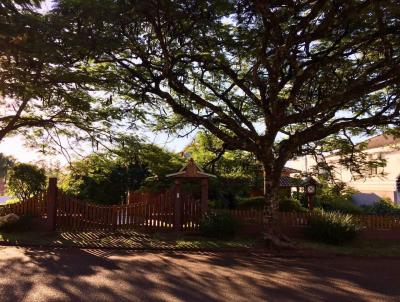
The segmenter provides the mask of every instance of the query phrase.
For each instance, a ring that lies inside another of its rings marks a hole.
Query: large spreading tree
[[[188,124],[204,128],[223,141],[225,149],[244,150],[253,153],[264,167],[265,212],[265,238],[278,243],[276,214],[279,180],[283,167],[288,160],[305,153],[321,152],[335,136],[348,141],[356,134],[371,133],[380,128],[399,124],[400,42],[400,7],[397,0],[312,0],[308,1],[282,0],[263,1],[259,0],[191,0],[112,1],[108,0],[76,1],[60,0],[51,14],[54,29],[59,35],[54,40],[69,53],[73,52],[79,59],[79,68],[94,77],[105,79],[107,84],[97,87],[116,93],[127,102],[143,109],[151,120],[161,122],[163,127],[185,128]]]

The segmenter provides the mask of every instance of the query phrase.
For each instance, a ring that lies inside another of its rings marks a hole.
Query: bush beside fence
[[[400,217],[392,216],[364,215],[352,215],[359,224],[366,229],[373,230],[400,230]],[[279,225],[286,227],[290,227],[303,228],[307,227],[310,216],[318,214],[307,212],[303,213],[293,212],[278,212],[278,219]],[[240,221],[243,225],[256,224],[262,225],[263,219],[263,213],[259,210],[227,210],[211,210],[212,212],[221,213],[226,213],[231,215]]]

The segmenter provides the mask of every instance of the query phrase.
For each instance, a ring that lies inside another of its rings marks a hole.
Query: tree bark
[[[280,174],[279,177],[274,177],[273,169],[269,163],[263,163],[264,191],[264,199],[265,199],[263,211],[263,238],[267,246],[272,247],[294,247],[290,241],[281,231],[278,218],[279,204]]]
[[[264,228],[263,226],[264,239],[266,239],[266,234],[275,234],[277,231],[277,219],[276,215],[277,215],[278,192],[278,188],[275,187],[272,178],[272,170],[268,164],[263,164],[263,191],[265,200],[264,204],[263,213],[263,220]]]

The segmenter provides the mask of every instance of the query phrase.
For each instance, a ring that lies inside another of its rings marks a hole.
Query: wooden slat
[[[131,228],[136,226],[136,222],[137,220],[135,216],[136,216],[136,204],[130,204],[130,217],[131,215],[130,220],[131,218],[130,223]]]
[[[104,206],[102,206],[102,228],[103,230],[107,230],[108,228],[108,212],[106,207]]]

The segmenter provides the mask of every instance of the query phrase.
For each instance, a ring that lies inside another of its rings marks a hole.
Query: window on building
[[[370,168],[369,175],[377,175],[378,173],[378,168],[375,166],[371,167]]]
[[[374,154],[370,154],[368,157],[368,158],[371,163],[371,165],[369,169],[369,175],[371,176],[380,174],[384,172],[384,167],[379,166],[380,161],[384,160],[384,154],[382,153],[376,153]]]

